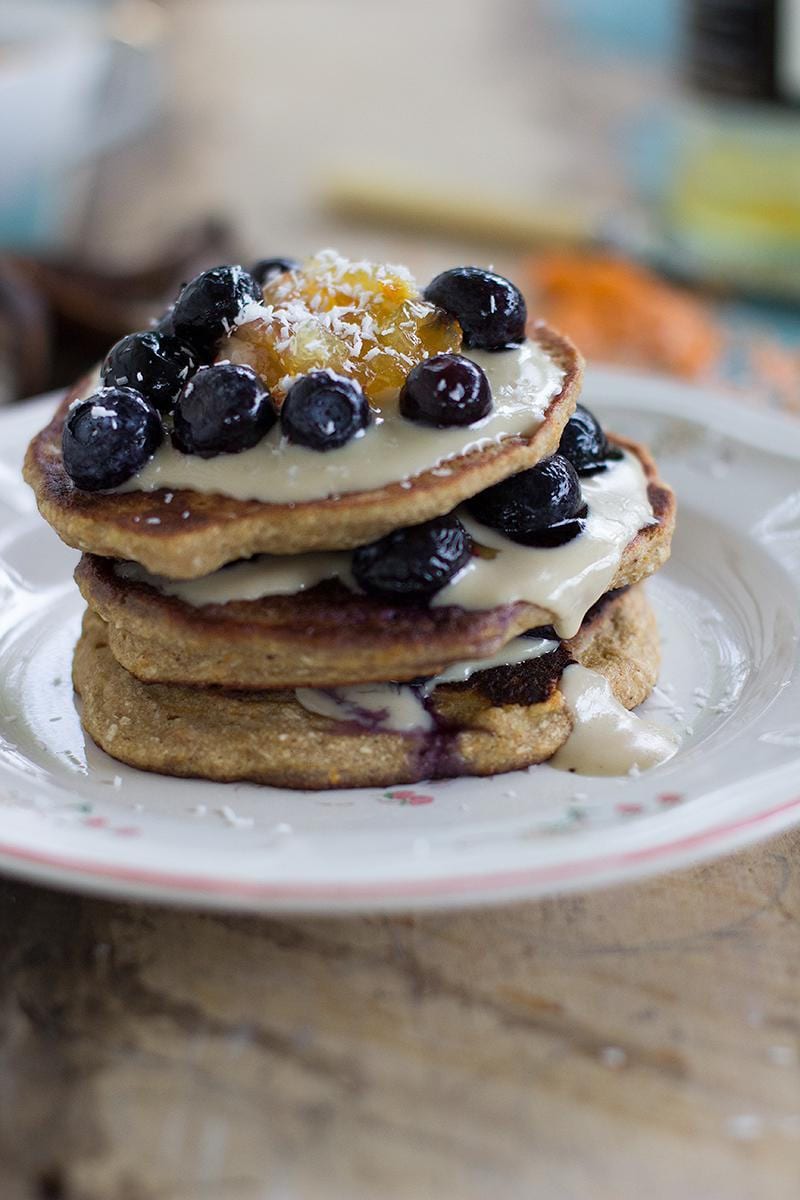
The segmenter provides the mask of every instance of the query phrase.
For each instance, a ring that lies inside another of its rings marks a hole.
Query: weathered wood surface
[[[7,882],[0,889],[0,1192],[4,1200],[265,1200],[273,1198],[528,1198],[788,1200],[800,1194],[800,997],[798,833],[716,864],[629,888],[480,913],[395,919],[273,920],[192,914],[72,897]]]

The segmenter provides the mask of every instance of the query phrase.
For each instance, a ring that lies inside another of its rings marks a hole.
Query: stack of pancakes
[[[85,729],[105,751],[127,764],[166,774],[309,788],[396,784],[430,778],[501,773],[548,760],[568,740],[577,718],[558,685],[568,664],[579,663],[605,677],[619,703],[631,709],[646,698],[656,681],[660,652],[654,617],[640,585],[669,555],[675,504],[646,449],[616,437],[610,440],[642,474],[650,513],[597,573],[602,592],[583,587],[586,608],[569,624],[557,600],[520,585],[483,608],[448,600],[446,588],[433,601],[402,601],[361,591],[347,569],[351,550],[393,532],[456,511],[477,494],[555,453],[579,395],[582,363],[571,344],[539,325],[530,336],[560,370],[560,386],[529,430],[482,443],[465,437],[464,451],[379,487],[281,504],[182,486],[86,493],[75,487],[64,468],[60,443],[70,403],[92,389],[84,380],[29,447],[25,470],[44,516],[68,544],[84,551],[75,578],[88,606],[73,665]],[[504,553],[495,536],[483,545],[472,522],[473,554],[487,577]],[[278,576],[295,577],[306,580],[295,592],[269,583]],[[334,562],[327,572],[319,568],[320,554]],[[563,555],[563,546],[537,554]],[[369,455],[369,432],[361,443]]]

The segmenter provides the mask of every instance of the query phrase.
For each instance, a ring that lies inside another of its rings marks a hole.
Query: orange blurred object
[[[546,254],[529,261],[526,266],[530,304],[535,313],[572,338],[587,359],[647,368],[694,379],[708,373],[718,360],[723,344],[723,333],[704,304],[686,292],[667,283],[647,269],[617,256],[564,251]]]

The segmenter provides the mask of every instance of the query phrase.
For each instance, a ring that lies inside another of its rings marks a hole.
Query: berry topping
[[[450,581],[467,563],[471,554],[471,539],[459,521],[454,516],[443,516],[423,524],[394,531],[375,542],[357,549],[352,557],[352,570],[357,583],[365,592],[396,600],[418,601],[428,599]]]
[[[338,448],[366,429],[370,421],[370,407],[359,385],[354,381],[322,369],[306,375],[291,386],[282,406],[280,415],[282,431],[289,441],[321,452]]]
[[[525,300],[515,285],[500,275],[475,267],[459,267],[444,272],[435,277],[424,291],[426,299],[444,309],[459,321],[462,329],[465,347],[492,351],[506,349],[524,340],[527,315]]]
[[[574,413],[563,430],[558,452],[570,461],[580,476],[590,476],[606,469],[608,461],[620,459],[622,452],[615,447],[610,446],[600,424],[591,412],[582,405],[578,404]]]
[[[89,397],[69,409],[62,436],[62,451],[65,470],[77,487],[89,491],[110,489],[121,485],[143,467],[162,441],[163,431],[158,412],[132,387],[102,387]]]
[[[271,258],[259,260],[251,267],[250,274],[261,287],[273,279],[282,274],[300,269],[301,265],[299,261],[289,258]]]
[[[326,250],[296,270],[273,277],[264,285],[264,312],[251,322],[240,326],[222,348],[223,356],[235,362],[247,362],[259,372],[276,397],[284,396],[291,378],[325,368],[355,380],[375,407],[393,403],[411,367],[433,354],[461,349],[461,330],[453,317],[423,299],[405,268],[350,261]]]
[[[255,279],[240,266],[220,266],[201,273],[184,286],[172,310],[172,326],[177,336],[190,343],[198,353],[207,358],[212,357],[220,340],[232,332],[247,303],[262,301],[262,291]]]
[[[276,415],[271,396],[256,373],[250,367],[223,363],[200,369],[183,389],[176,404],[172,440],[178,450],[205,458],[210,458],[223,453],[237,453],[256,445],[275,423]]]
[[[147,399],[162,411],[168,411],[181,388],[197,367],[196,359],[190,347],[173,335],[152,331],[126,335],[111,348],[102,366],[102,380],[107,385],[130,386],[146,395]]]
[[[488,380],[483,370],[471,360],[455,354],[439,354],[423,361],[411,370],[400,393],[399,408],[403,416],[410,420],[439,427],[470,425],[486,416],[492,409],[492,396]]]
[[[554,455],[530,469],[521,472],[487,489],[468,502],[468,510],[479,522],[496,529],[512,540],[523,544],[541,546],[562,544],[580,532],[581,519],[585,512],[578,475],[570,462],[560,455]]]

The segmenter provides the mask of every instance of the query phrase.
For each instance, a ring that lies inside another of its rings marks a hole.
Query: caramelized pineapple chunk
[[[240,326],[221,349],[221,357],[250,364],[258,371],[280,403],[293,377],[324,367],[356,380],[375,406],[393,402],[411,367],[432,355],[460,350],[462,338],[459,322],[422,298],[411,276],[402,268],[348,261],[331,252],[322,252],[302,268],[268,280],[264,288],[264,307],[250,323]]]

